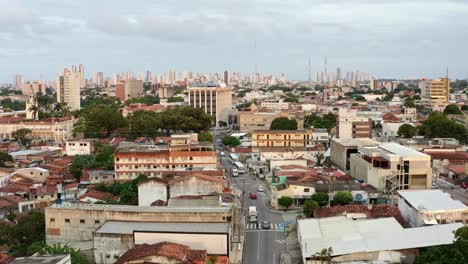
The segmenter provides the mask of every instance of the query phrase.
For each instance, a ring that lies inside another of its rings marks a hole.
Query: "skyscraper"
[[[81,64],[80,67],[72,66],[72,70],[65,68],[57,78],[56,82],[57,92],[57,102],[61,103],[65,103],[70,110],[78,110],[81,108],[80,101],[80,91],[83,84],[84,86],[84,72],[79,71],[84,69]]]
[[[341,67],[337,67],[336,72],[336,79],[337,81],[342,80],[342,74]]]
[[[229,74],[227,70],[225,70],[224,73],[224,82],[227,86],[229,83]]]

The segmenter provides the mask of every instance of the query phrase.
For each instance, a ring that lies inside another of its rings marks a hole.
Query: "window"
[[[304,188],[304,192],[310,192],[310,188]]]
[[[70,219],[65,219],[65,223],[70,223]]]
[[[85,220],[84,219],[80,219],[80,223],[84,224],[85,222]]]
[[[53,223],[51,222],[55,222],[55,218],[50,218],[50,222]]]

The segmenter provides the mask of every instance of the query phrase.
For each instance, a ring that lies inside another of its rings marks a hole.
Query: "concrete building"
[[[365,118],[357,116],[357,112],[344,108],[340,108],[339,113],[337,120],[337,138],[341,139],[360,138],[370,138],[372,129],[372,122],[369,118]]]
[[[81,64],[78,70],[74,65],[71,70],[65,68],[57,78],[56,82],[57,102],[64,104],[72,111],[81,109],[80,98],[80,92],[81,88],[84,88],[84,71],[82,71]]]
[[[449,194],[439,190],[416,190],[414,191],[398,191],[398,207],[406,223],[413,227],[418,227],[428,225],[433,225],[455,223],[462,223],[466,225],[468,222],[468,206],[457,200],[452,199]]]
[[[125,101],[132,98],[136,98],[141,96],[143,92],[142,80],[130,79],[129,80],[123,81],[120,82],[115,85],[115,94],[117,98],[124,102]]]
[[[449,100],[450,80],[447,78],[442,78],[440,79],[436,79],[431,81],[429,89],[429,96],[431,100],[431,104],[434,105],[443,105],[447,104]]]
[[[212,142],[198,142],[198,139],[194,140],[191,136],[185,137],[181,137],[177,135],[173,135],[170,144],[144,145],[137,145],[123,146],[116,149],[115,155],[115,173],[116,179],[134,179],[140,174],[145,174],[150,177],[159,176],[166,172],[175,171],[203,169],[205,170],[209,169],[214,170],[217,168],[217,156]]]
[[[46,94],[46,85],[44,84],[40,81],[37,81],[33,82],[27,82],[22,84],[21,87],[22,93],[25,95],[35,95],[38,93],[40,93],[44,95]]]
[[[304,129],[304,112],[300,111],[272,111],[267,112],[259,111],[256,105],[252,104],[249,111],[238,111],[238,125],[241,132],[251,133],[256,130],[270,130],[271,124],[274,119],[282,117],[286,117],[290,119],[295,119],[298,125],[298,129]]]
[[[351,155],[350,162],[350,166],[351,176],[357,179],[361,179],[379,190],[390,192],[397,190],[416,189],[426,189],[431,188],[432,179],[431,156],[408,148],[396,143],[384,143],[377,146],[358,146],[358,153]]]
[[[298,220],[298,238],[302,254],[304,264],[320,263],[313,259],[313,256],[324,249],[332,248],[331,259],[331,263],[401,263],[402,259],[414,260],[415,257],[419,255],[419,249],[432,246],[453,244],[454,238],[453,232],[464,225],[460,223],[412,228],[404,228],[393,218],[364,219],[354,220],[352,217],[340,216],[334,217],[322,218],[311,218]]]
[[[21,118],[0,118],[0,139],[13,139],[12,133],[20,129],[30,129],[31,133],[28,135],[31,139],[45,141],[65,142],[68,139],[72,137],[73,126],[77,119],[69,118],[60,118],[42,119],[44,120],[26,122]]]
[[[360,139],[332,139],[330,146],[330,156],[331,162],[337,166],[340,169],[344,171],[349,171],[350,167],[350,158],[352,153],[358,153],[358,146],[377,146],[378,142],[371,139],[362,138]]]
[[[159,85],[158,88],[158,94],[161,99],[171,97],[175,95],[176,93],[176,88],[172,86],[164,85]]]
[[[258,149],[265,148],[273,148],[277,147],[282,148],[296,148],[294,147],[304,148],[313,144],[312,134],[312,130],[308,129],[304,129],[300,130],[264,130],[254,131],[252,134],[252,152],[258,152]]]
[[[66,142],[65,147],[65,153],[67,156],[84,155],[90,155],[94,153],[94,140],[84,139],[82,140],[70,140]]]
[[[205,112],[213,117],[213,121],[216,126],[218,126],[220,121],[224,122],[229,123],[228,117],[231,112],[232,108],[232,89],[224,84],[216,84],[209,83],[205,84],[193,84],[187,88],[189,105],[194,107],[203,109]]]
[[[262,101],[260,105],[260,107],[268,110],[279,111],[285,110],[289,110],[291,107],[291,103],[280,100],[281,101]]]

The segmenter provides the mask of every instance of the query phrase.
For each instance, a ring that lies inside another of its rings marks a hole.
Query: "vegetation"
[[[139,176],[131,181],[125,182],[115,182],[108,186],[104,184],[97,184],[94,189],[98,191],[107,192],[112,195],[121,198],[117,201],[109,201],[110,203],[126,205],[138,205],[138,184],[139,182],[148,178],[145,174],[140,174]]]
[[[462,111],[468,111],[468,105],[463,105],[461,108]]]
[[[2,105],[3,109],[8,109],[14,111],[24,110],[26,107],[26,103],[23,101],[15,100],[9,99],[11,98],[6,98],[1,100],[0,101],[0,105],[1,107]]]
[[[312,256],[312,260],[319,261],[321,262],[319,263],[331,263],[332,255],[333,251],[331,247],[327,248],[329,249],[323,249],[319,252],[314,253]]]
[[[463,113],[458,106],[454,104],[449,104],[451,105],[447,105],[446,108],[445,108],[443,113],[446,114],[458,115],[462,115]]]
[[[414,108],[416,106],[413,99],[409,97],[408,97],[406,98],[405,98],[404,102],[404,106],[407,107]]]
[[[44,213],[37,211],[31,211],[25,214],[16,217],[16,225],[9,225],[4,222],[0,222],[0,245],[6,246],[12,256],[24,256],[33,254],[29,248],[34,245],[34,242],[43,241],[45,240],[45,218]]]
[[[445,114],[438,112],[433,112],[426,121],[424,121],[422,125],[417,127],[418,130],[418,134],[422,135],[427,138],[438,138],[436,137],[445,138],[454,138],[458,140],[463,144],[468,143],[468,132],[464,126],[448,118]]]
[[[71,258],[71,263],[86,264],[91,263],[86,257],[84,254],[82,254],[80,250],[77,250],[66,244],[62,244],[58,243],[51,245],[47,245],[42,241],[32,244],[35,246],[31,247],[30,248],[30,252],[34,251],[34,253],[38,253],[40,255],[63,255],[70,254]]]
[[[351,203],[353,199],[352,195],[350,191],[337,191],[333,199],[333,204],[336,205],[347,205]]]
[[[29,137],[27,136],[33,132],[29,129],[23,128],[18,130],[17,130],[12,133],[13,138],[18,141],[23,145],[27,145],[30,141]]]
[[[320,152],[317,152],[314,156],[316,159],[317,160],[316,165],[319,166],[322,164],[322,160],[324,159],[324,154]]]
[[[247,101],[249,102],[245,102],[237,105],[237,109],[241,109],[250,107],[252,103],[255,103],[255,101]]]
[[[6,167],[5,162],[13,162],[14,160],[11,155],[8,155],[10,154],[4,152],[0,152],[0,167]]]
[[[328,193],[322,192],[317,192],[312,195],[312,200],[317,202],[320,206],[324,206],[328,204],[329,197]]]
[[[354,97],[354,100],[359,101],[366,101],[365,97],[361,96],[362,95],[358,95]]]
[[[86,138],[98,138],[107,137],[111,135],[111,133],[116,131],[120,129],[128,128],[128,121],[122,115],[118,110],[117,106],[94,105],[80,111],[80,119],[76,122],[73,130],[74,134],[83,133]]]
[[[94,169],[98,168],[103,169],[110,170],[114,168],[114,155],[115,147],[111,145],[106,145],[97,143],[95,147],[96,153],[95,155],[75,155],[73,158],[73,162],[70,168],[70,172],[72,173],[75,178],[79,180],[82,175],[83,169]]]
[[[320,117],[314,114],[306,116],[305,115],[304,125],[305,127],[309,127],[313,126],[315,128],[320,128],[327,129],[327,131],[330,131],[336,124],[336,117],[333,113],[329,113],[321,117]]]
[[[198,140],[201,141],[207,141],[212,142],[213,140],[213,135],[209,132],[202,132],[198,134]]]
[[[287,196],[283,196],[278,199],[278,204],[281,206],[286,208],[287,211],[291,205],[292,205],[294,200],[293,199],[292,197]]]
[[[178,96],[175,96],[167,98],[167,102],[170,103],[184,102],[184,98]]]
[[[318,202],[313,200],[307,200],[304,202],[303,213],[306,217],[314,217],[314,213],[315,209],[319,208],[320,206]]]
[[[279,117],[281,118],[277,118],[272,121],[270,129],[273,130],[297,130],[297,121],[294,119],[290,119],[286,117]]]
[[[227,135],[223,137],[222,142],[225,146],[235,147],[241,144],[240,140],[238,138],[231,136]]]
[[[404,124],[400,126],[397,133],[400,137],[407,138],[413,138],[417,133],[417,129],[413,126],[409,124]]]
[[[148,95],[144,95],[143,97],[139,97],[131,98],[126,101],[125,100],[125,105],[136,104],[143,104],[150,105],[159,104],[160,102],[160,100],[159,95],[154,96]]]
[[[468,225],[460,228],[455,231],[455,236],[453,244],[449,245],[444,245],[440,246],[430,247],[422,251],[420,255],[416,259],[416,264],[461,264],[468,263]]]

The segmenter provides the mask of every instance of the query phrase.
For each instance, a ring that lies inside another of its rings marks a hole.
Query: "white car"
[[[223,152],[220,153],[221,156],[225,156],[225,153]]]
[[[264,190],[263,186],[258,186],[257,191],[260,192],[264,192]]]

